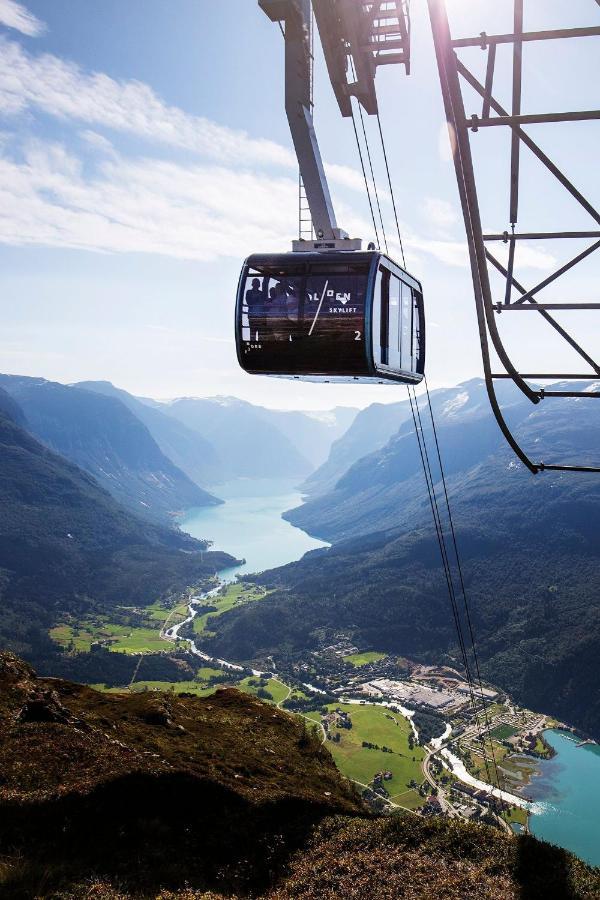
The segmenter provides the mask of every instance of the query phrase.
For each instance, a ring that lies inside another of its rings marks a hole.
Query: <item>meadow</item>
[[[423,749],[416,745],[410,750],[408,739],[412,732],[409,721],[402,716],[386,708],[370,704],[361,705],[334,704],[327,706],[330,711],[338,709],[348,713],[352,722],[352,729],[339,729],[334,726],[330,729],[332,734],[340,734],[339,743],[327,739],[326,746],[331,753],[340,771],[348,778],[362,785],[369,785],[377,772],[390,771],[393,779],[383,782],[392,802],[409,809],[414,809],[423,804],[423,798],[410,785],[411,779],[420,785],[423,780],[421,764],[425,754]],[[362,746],[363,741],[378,745],[380,749],[370,749]],[[320,721],[319,713],[313,713],[309,716],[315,721]],[[381,750],[384,746],[390,749],[392,753]]]
[[[148,607],[116,607],[110,616],[103,614],[94,614],[78,618],[71,616],[49,630],[50,637],[70,652],[88,652],[93,644],[101,644],[113,651],[131,654],[164,652],[170,647],[160,635],[163,629],[177,624],[188,616],[187,601],[180,597],[175,601],[158,600]]]
[[[384,658],[387,654],[375,651],[361,652],[363,653],[350,654],[343,657],[344,661],[349,663],[355,667],[360,667]]]
[[[213,634],[210,628],[211,620],[234,608],[247,603],[264,599],[271,592],[257,585],[245,582],[235,582],[223,586],[217,593],[207,598],[203,605],[215,607],[214,611],[204,613],[196,616],[193,622],[194,634],[208,636]]]

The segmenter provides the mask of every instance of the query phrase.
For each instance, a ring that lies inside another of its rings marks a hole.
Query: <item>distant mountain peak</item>
[[[469,394],[467,391],[463,391],[447,401],[442,407],[442,414],[448,417],[455,415],[463,407],[469,402]]]

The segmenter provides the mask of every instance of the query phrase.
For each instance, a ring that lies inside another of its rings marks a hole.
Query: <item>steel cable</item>
[[[380,249],[380,242],[379,237],[370,190],[365,166],[357,128],[353,105],[352,108],[352,120],[355,137],[366,191],[372,219],[376,240],[377,249]]]

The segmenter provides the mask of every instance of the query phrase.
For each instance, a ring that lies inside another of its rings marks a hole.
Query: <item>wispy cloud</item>
[[[272,141],[251,138],[244,132],[231,129],[167,104],[146,84],[136,81],[116,80],[102,73],[86,73],[78,66],[49,54],[37,56],[28,53],[17,43],[5,39],[0,42],[0,110],[11,113],[32,109],[63,119],[109,128],[163,144],[192,151],[223,162],[245,162],[294,166],[296,161],[290,150]]]
[[[439,229],[447,229],[457,222],[458,218],[457,214],[452,204],[440,198],[432,197],[426,197],[424,203],[423,214],[427,222]]]
[[[115,156],[115,149],[112,143],[104,136],[90,129],[87,129],[80,132],[79,136],[87,145],[104,155]]]
[[[296,170],[297,160],[290,149],[272,141],[250,137],[246,132],[226,127],[203,117],[192,115],[177,107],[166,104],[148,85],[138,81],[114,79],[102,73],[87,73],[78,66],[49,54],[36,56],[27,52],[16,42],[0,38],[0,111],[7,115],[29,110],[42,112],[60,119],[112,130],[144,139],[153,145],[163,145],[188,151],[224,164],[242,164],[246,166],[276,166]],[[332,182],[350,190],[363,192],[364,186],[359,172],[348,166],[325,163],[327,173]],[[92,129],[82,131],[84,138],[99,145],[104,138]]]
[[[18,31],[30,37],[36,37],[43,33],[46,29],[45,24],[23,6],[15,0],[0,0],[0,24]]]
[[[80,161],[61,146],[37,143],[28,148],[23,160],[0,159],[0,241],[15,245],[38,244],[49,246],[79,248],[104,252],[147,252],[188,259],[208,260],[226,256],[243,256],[249,248],[285,247],[292,231],[298,184],[292,177],[279,178],[220,166],[202,164],[187,166],[149,159],[128,160],[121,158],[104,160],[93,177],[87,176]]]

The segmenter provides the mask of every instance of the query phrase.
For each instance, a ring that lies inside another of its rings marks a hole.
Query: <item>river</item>
[[[524,792],[534,803],[533,815],[529,819],[530,831],[537,837],[570,850],[589,863],[600,866],[600,747],[596,745],[577,746],[579,742],[571,733],[560,730],[548,730],[543,733],[548,743],[556,752],[556,756],[549,760],[540,760],[538,766],[539,774],[535,775]]]
[[[220,572],[221,579],[229,580],[240,574],[250,573],[272,568],[300,559],[308,551],[329,545],[310,536],[281,518],[283,512],[302,503],[302,496],[292,482],[283,480],[242,479],[216,486],[213,491],[226,502],[221,505],[188,510],[179,523],[182,529],[197,538],[205,538],[214,542],[212,549],[225,551],[240,559],[246,559],[246,564]]]

